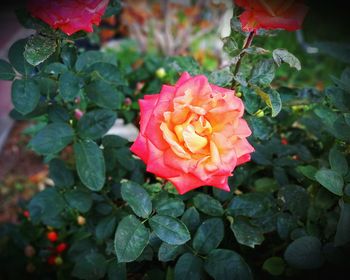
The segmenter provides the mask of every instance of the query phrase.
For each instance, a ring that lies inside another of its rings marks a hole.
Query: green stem
[[[246,53],[244,50],[250,47],[252,43],[255,33],[255,31],[251,31],[248,36],[243,46],[242,51],[239,56],[239,58],[236,64],[236,65],[233,73],[235,77],[236,76],[238,72],[241,65],[242,60]],[[235,89],[234,88],[236,85],[235,79],[232,84],[231,89]]]

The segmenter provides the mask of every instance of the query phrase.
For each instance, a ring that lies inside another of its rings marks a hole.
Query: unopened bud
[[[159,67],[156,71],[156,76],[161,79],[165,77],[166,76],[166,72],[164,68],[162,66],[160,69]]]

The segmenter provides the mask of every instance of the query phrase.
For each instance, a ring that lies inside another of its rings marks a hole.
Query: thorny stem
[[[242,60],[246,53],[244,50],[250,47],[254,37],[255,33],[255,31],[251,31],[248,36],[243,46],[242,51],[240,54],[239,58],[236,64],[233,75],[236,76],[239,70]],[[234,80],[231,87],[232,90],[234,88],[236,84]]]

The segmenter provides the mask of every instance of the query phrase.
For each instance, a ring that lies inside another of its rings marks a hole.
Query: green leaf
[[[78,77],[73,73],[69,71],[67,71],[62,74],[59,79],[59,91],[60,95],[65,102],[75,101],[73,100],[79,96],[80,86],[80,81]]]
[[[14,79],[16,75],[11,65],[6,61],[2,59],[0,59],[0,80],[12,80]]]
[[[249,114],[255,114],[259,109],[261,105],[261,99],[259,96],[253,89],[246,87],[241,86],[241,90],[243,94],[245,109]]]
[[[277,116],[280,112],[282,108],[282,102],[280,96],[280,94],[275,90],[269,89],[268,91],[269,101],[267,104],[271,109],[272,111],[272,115],[270,116],[274,117]]]
[[[271,83],[275,76],[275,66],[272,59],[268,59],[267,60],[263,60],[258,62],[254,67],[252,71],[251,80],[250,78],[250,83],[265,86],[269,85]]]
[[[340,201],[340,209],[341,207],[340,217],[337,225],[337,229],[334,240],[335,246],[342,246],[347,244],[350,240],[350,204],[342,201]]]
[[[134,170],[135,166],[135,159],[133,158],[129,148],[125,147],[117,149],[116,158],[120,166],[121,166],[127,170],[132,171]]]
[[[97,109],[99,110],[94,110],[87,113],[83,115],[81,119],[78,121],[77,128],[78,133],[82,138],[91,139],[95,140],[101,137],[108,132],[108,131],[114,124],[117,117],[116,113],[110,110],[104,109]]]
[[[125,181],[127,182],[122,182],[121,189],[121,193],[123,200],[125,200],[132,209],[135,214],[140,217],[145,218],[146,218],[151,214],[152,210],[152,204],[151,199],[146,190],[136,183],[131,181]]]
[[[139,257],[146,246],[149,240],[149,231],[134,215],[129,215],[122,220],[118,225],[115,235],[114,245],[117,257],[119,262],[131,262],[135,260]]]
[[[347,174],[348,170],[348,164],[346,159],[345,156],[334,147],[330,150],[329,155],[329,159],[330,165],[332,170],[344,176]]]
[[[67,44],[63,46],[61,53],[61,56],[62,62],[68,67],[72,69],[77,59],[77,52],[76,47],[72,44]]]
[[[93,203],[91,192],[84,190],[78,189],[74,189],[68,191],[64,193],[64,196],[70,207],[71,207],[77,210],[82,213],[85,213],[89,211]]]
[[[257,218],[265,216],[268,212],[271,207],[271,199],[269,194],[261,193],[247,193],[239,196],[235,196],[230,203],[227,209],[228,213],[233,216],[244,216],[248,217]]]
[[[108,83],[104,81],[100,80],[97,80],[87,85],[85,89],[89,98],[94,103],[99,106],[103,108],[112,109],[118,109],[120,106],[120,102],[122,95],[117,89]]]
[[[16,110],[22,114],[25,115],[31,112],[35,109],[39,102],[40,96],[40,90],[38,86],[35,81],[31,80],[15,80],[12,85],[12,92],[11,94],[12,98],[12,102]]]
[[[261,232],[260,228],[253,225],[249,223],[249,221],[243,218],[238,217],[234,219],[234,220],[230,227],[233,232],[238,243],[254,248],[256,245],[260,245],[264,240],[264,236],[262,230]]]
[[[79,142],[74,145],[74,152],[76,160],[77,170],[79,177],[84,185],[93,191],[99,191],[103,188],[105,181],[105,164],[102,152],[96,143],[91,141],[84,142]]]
[[[309,204],[309,198],[307,193],[305,189],[299,186],[295,185],[288,185],[281,188],[278,194],[278,199],[285,208],[287,209],[294,215],[302,218],[306,216],[308,210]]]
[[[25,47],[24,56],[28,63],[29,63],[34,66],[37,66],[51,56],[55,51],[57,46],[56,41],[54,38],[46,37],[39,34],[37,35],[31,36],[28,40],[26,45]]]
[[[117,218],[113,215],[105,217],[99,221],[95,229],[95,233],[97,240],[104,240],[108,238],[112,235],[115,230],[117,223]]]
[[[184,251],[184,249],[182,245],[172,245],[165,242],[163,242],[159,248],[158,255],[158,257],[159,261],[164,262],[168,262],[174,260],[178,255]]]
[[[34,224],[38,224],[42,220],[45,224],[50,223],[50,220],[55,218],[65,209],[66,205],[65,201],[59,193],[55,188],[48,188],[36,194],[32,199],[29,204],[28,208],[30,212],[31,220]]]
[[[200,193],[195,196],[193,200],[194,205],[197,209],[206,214],[212,216],[222,216],[224,212],[223,208],[220,202],[215,199],[209,195]]]
[[[102,139],[102,145],[106,148],[118,148],[125,147],[129,142],[129,141],[119,136],[115,135],[105,135]]]
[[[196,230],[200,223],[200,217],[199,213],[196,209],[195,207],[191,207],[187,209],[181,218],[182,221],[186,226],[188,228],[190,232],[194,232]]]
[[[342,176],[338,173],[332,170],[326,169],[322,169],[324,170],[319,170],[315,175],[316,180],[329,191],[337,195],[341,196],[343,195],[343,191],[344,181]]]
[[[63,64],[58,62],[54,62],[54,63],[49,64],[44,68],[44,72],[48,74],[57,76],[62,74],[66,72],[68,70],[67,66]]]
[[[163,200],[159,203],[155,207],[158,214],[162,215],[166,215],[170,216],[177,217],[181,216],[184,212],[185,206],[184,202],[182,200],[175,198],[169,198],[171,199],[167,199]]]
[[[266,192],[271,193],[277,190],[278,189],[278,185],[276,181],[276,180],[273,179],[268,177],[264,177],[257,179],[254,183],[255,190],[258,192]]]
[[[219,246],[224,237],[224,226],[223,221],[219,218],[210,218],[212,219],[205,220],[199,227],[193,239],[193,247],[198,253],[206,255]]]
[[[233,74],[227,69],[220,69],[222,70],[217,70],[212,72],[209,76],[208,78],[209,82],[218,86],[224,87],[229,86],[233,79]]]
[[[94,251],[90,253],[82,256],[75,265],[73,270],[72,272],[72,276],[82,279],[90,280],[99,279],[103,278],[106,273],[108,263],[104,256]]]
[[[175,266],[175,275],[174,279],[177,280],[189,279],[194,280],[199,280],[203,278],[201,276],[202,272],[202,268],[203,264],[202,260],[198,257],[190,253],[184,253],[178,260]]]
[[[51,105],[48,109],[48,117],[50,122],[63,122],[65,123],[69,121],[70,120],[70,116],[68,111],[66,108],[56,104],[55,105]]]
[[[33,150],[39,154],[46,155],[58,153],[70,143],[72,142],[74,136],[74,132],[72,128],[68,124],[62,123],[53,123],[48,125],[37,134],[35,136],[30,142],[30,145]]]
[[[283,213],[279,213],[277,217],[277,231],[281,239],[286,240],[294,229],[298,227],[298,219],[292,215],[291,214],[282,212]]]
[[[168,243],[172,245],[180,245],[186,243],[190,238],[190,234],[187,228],[183,222],[175,218],[170,216],[160,215],[156,215],[150,218],[149,223],[151,227],[154,231],[157,236],[163,241]]]
[[[248,119],[249,124],[253,131],[253,136],[261,140],[267,140],[269,139],[271,134],[272,134],[272,127],[270,124],[266,119],[267,118],[261,118],[253,117],[253,116]]]
[[[270,273],[271,275],[278,276],[282,274],[283,274],[286,265],[283,259],[279,257],[271,257],[266,260],[265,261],[262,268],[266,271]]]
[[[305,165],[307,166],[299,166],[298,165],[297,170],[300,172],[306,177],[311,180],[315,180],[315,175],[317,171],[317,170],[314,166],[310,165]]]
[[[9,61],[16,71],[27,76],[28,75],[34,70],[34,67],[27,62],[24,57],[24,53],[26,44],[27,43],[27,39],[21,39],[17,41],[10,47],[8,55]]]
[[[253,278],[251,271],[249,267],[241,257],[240,255],[233,251],[224,249],[216,249],[211,251],[206,260],[204,267],[208,274],[216,280],[230,279],[233,280],[252,280]]]
[[[108,53],[103,53],[99,51],[86,51],[79,55],[79,56],[75,64],[75,66],[76,70],[80,72],[81,71],[85,69],[98,62],[102,62],[111,63],[115,65],[117,64],[116,61],[116,57],[114,54]]]
[[[102,62],[97,62],[89,67],[86,71],[93,74],[97,74],[97,79],[101,79],[110,83],[112,83],[116,85],[125,85],[125,81],[122,76],[121,77],[120,71],[117,66],[110,63]]]
[[[66,165],[62,160],[58,159],[54,159],[50,161],[49,166],[49,177],[54,181],[55,185],[55,186],[64,188],[65,187],[71,187],[74,183],[74,177],[73,172],[69,169],[68,169]]]
[[[127,280],[127,276],[126,267],[125,263],[118,263],[118,260],[116,259],[112,261],[111,261],[108,267],[108,280]]]
[[[301,70],[301,65],[299,59],[285,49],[276,49],[272,51],[273,58],[274,60],[277,65],[280,66],[282,62],[287,63],[289,66],[294,68],[298,70],[298,71]]]
[[[289,245],[286,250],[284,254],[285,259],[289,265],[298,269],[316,269],[322,266],[324,262],[324,257],[321,252],[322,248],[322,244],[318,238],[311,236],[305,236],[295,240],[291,243]]]

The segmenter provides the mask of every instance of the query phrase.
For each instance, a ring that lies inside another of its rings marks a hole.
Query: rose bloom
[[[88,32],[93,32],[93,24],[99,25],[101,18],[107,7],[109,0],[33,0],[28,0],[27,7],[32,16],[40,19],[50,25],[52,28],[61,30],[68,35],[71,35],[76,32],[82,30]]]
[[[191,77],[186,71],[174,86],[163,85],[160,94],[145,95],[143,100],[139,100],[140,108],[140,134],[130,149],[147,164],[147,171],[166,179],[173,183],[181,195],[191,190],[204,185],[210,185],[229,192],[228,179],[235,167],[250,160],[250,154],[255,150],[246,139],[251,133],[246,121],[242,119],[244,108],[243,101],[234,95],[234,91],[209,84],[207,78],[202,75]]]
[[[255,31],[259,29],[282,29],[290,31],[294,31],[300,29],[304,18],[308,10],[307,6],[303,4],[303,0],[235,0],[236,5],[243,8],[244,12],[240,16],[240,20],[242,24],[242,29],[248,32]]]

